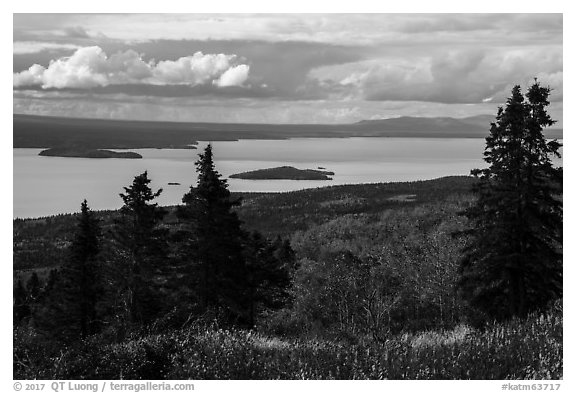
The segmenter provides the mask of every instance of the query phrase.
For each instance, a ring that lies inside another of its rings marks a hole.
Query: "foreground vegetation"
[[[279,338],[251,331],[225,330],[195,326],[160,334],[141,334],[120,343],[102,344],[102,337],[96,336],[51,356],[40,346],[34,344],[36,339],[23,329],[15,331],[15,378],[22,379],[451,379],[562,379],[562,308],[561,303],[557,303],[542,315],[535,314],[526,319],[493,325],[481,330],[459,325],[451,330],[397,335],[380,344],[368,339],[356,344],[348,344],[319,339],[305,340]]]

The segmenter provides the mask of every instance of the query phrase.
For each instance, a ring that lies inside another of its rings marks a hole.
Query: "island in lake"
[[[134,152],[117,152],[109,150],[97,149],[88,149],[66,148],[52,148],[41,151],[39,154],[41,156],[64,157],[89,158],[112,158],[135,159],[140,159],[143,157],[139,154]]]
[[[299,169],[289,166],[280,167],[256,170],[230,175],[230,178],[253,180],[333,180],[328,176],[333,176],[335,172],[310,169]]]

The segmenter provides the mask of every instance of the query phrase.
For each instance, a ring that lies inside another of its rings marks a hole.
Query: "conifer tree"
[[[153,192],[149,185],[151,181],[146,171],[135,177],[130,187],[124,187],[125,192],[120,194],[124,204],[120,210],[121,216],[116,222],[115,236],[120,256],[120,275],[124,280],[120,286],[123,290],[124,306],[132,323],[141,323],[150,322],[157,314],[161,308],[160,300],[156,290],[155,278],[166,256],[166,231],[158,226],[167,212],[153,201],[160,196],[162,189]]]
[[[200,312],[213,312],[225,322],[242,325],[247,323],[248,309],[246,290],[246,267],[242,252],[242,237],[241,222],[232,208],[240,202],[231,198],[227,183],[216,170],[213,159],[212,146],[209,144],[196,163],[198,179],[196,187],[192,186],[183,197],[183,205],[178,211],[178,216],[183,223],[186,234],[180,248],[180,257],[187,262],[189,283],[196,296]]]
[[[95,333],[97,328],[97,320],[96,307],[99,300],[99,295],[100,289],[98,285],[100,281],[97,257],[100,250],[100,239],[101,235],[100,220],[94,217],[93,213],[89,208],[85,199],[81,205],[81,213],[78,225],[78,230],[72,244],[71,252],[72,254],[72,260],[76,266],[71,266],[79,277],[78,298],[75,300],[79,303],[80,311],[80,328],[82,337]]]
[[[65,341],[72,341],[96,333],[99,327],[98,322],[97,307],[101,299],[101,271],[98,259],[101,235],[100,221],[89,208],[86,199],[81,203],[81,211],[73,240],[69,250],[69,255],[59,272],[59,277],[56,285],[49,292],[43,308],[38,309],[37,322],[41,330]]]
[[[491,124],[490,134],[486,139],[484,158],[488,165],[486,169],[472,171],[478,180],[474,190],[478,200],[463,213],[469,218],[471,241],[465,250],[465,255],[462,261],[460,287],[465,298],[474,306],[494,318],[500,319],[515,316],[524,316],[529,312],[545,305],[550,301],[562,296],[562,169],[553,167],[552,158],[560,156],[559,150],[561,146],[556,140],[548,141],[543,133],[543,129],[554,124],[546,109],[549,104],[550,88],[541,86],[536,80],[524,97],[519,86],[515,86],[504,108],[499,108],[495,122]]]

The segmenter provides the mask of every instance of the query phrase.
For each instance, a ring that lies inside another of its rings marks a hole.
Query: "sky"
[[[525,88],[536,78],[552,88],[550,112],[561,127],[563,114],[563,14],[369,14],[13,14],[13,113],[92,118],[213,122],[270,123],[344,123],[402,116],[440,116],[463,117],[481,114],[495,114],[498,106],[503,104],[515,83]]]

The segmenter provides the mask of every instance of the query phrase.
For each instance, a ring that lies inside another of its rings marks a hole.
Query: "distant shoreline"
[[[89,149],[128,149],[161,148],[194,149],[199,141],[278,140],[297,138],[341,138],[364,137],[427,138],[484,138],[489,135],[490,121],[494,120],[494,116],[486,115],[463,118],[445,118],[402,117],[386,119],[364,121],[348,124],[252,124],[155,122],[115,120],[67,118],[14,114],[13,119],[13,148],[63,148],[71,145]],[[550,129],[545,132],[549,138],[562,139],[563,133],[562,129]]]
[[[250,138],[228,139],[221,140],[215,139],[210,141],[200,140],[200,142],[238,142],[243,140],[280,141],[299,139],[343,139],[366,138],[379,138],[402,139],[485,139],[486,136],[461,136],[459,137],[451,135],[447,136],[435,135],[407,135],[405,136],[303,136],[280,138]],[[147,149],[164,150],[196,150],[198,146],[194,145],[195,146],[177,146],[155,147],[119,147],[97,148],[93,150],[143,150]],[[14,143],[13,149],[36,149],[41,150],[54,149],[44,145],[24,146],[16,146]],[[548,135],[548,140],[556,139],[562,141],[563,139],[563,135],[555,136]],[[559,131],[557,130],[549,130],[552,131]]]
[[[390,181],[350,184],[340,184],[334,185],[326,184],[325,186],[288,191],[232,191],[231,193],[233,198],[241,198],[245,202],[250,199],[262,197],[276,197],[282,195],[302,195],[318,193],[327,193],[329,194],[340,191],[349,193],[352,192],[356,193],[364,189],[390,189],[396,197],[401,197],[412,196],[411,191],[413,187],[424,187],[453,182],[457,184],[464,184],[475,180],[470,176],[458,175],[449,175],[428,179],[405,181]],[[13,215],[12,221],[35,221],[42,222],[51,219],[62,217],[78,215],[78,211],[73,207],[68,211],[57,212],[37,215]],[[92,209],[98,214],[114,214],[119,211],[120,206],[116,207],[102,208]],[[170,204],[162,204],[161,206],[170,210],[176,209],[179,204],[174,203]],[[399,203],[396,199],[385,198],[381,200],[385,203]],[[407,187],[407,190],[396,190],[397,186]],[[442,191],[449,188],[441,187]],[[401,201],[400,203],[405,203],[407,201]],[[437,190],[439,188],[435,187],[433,189]]]

